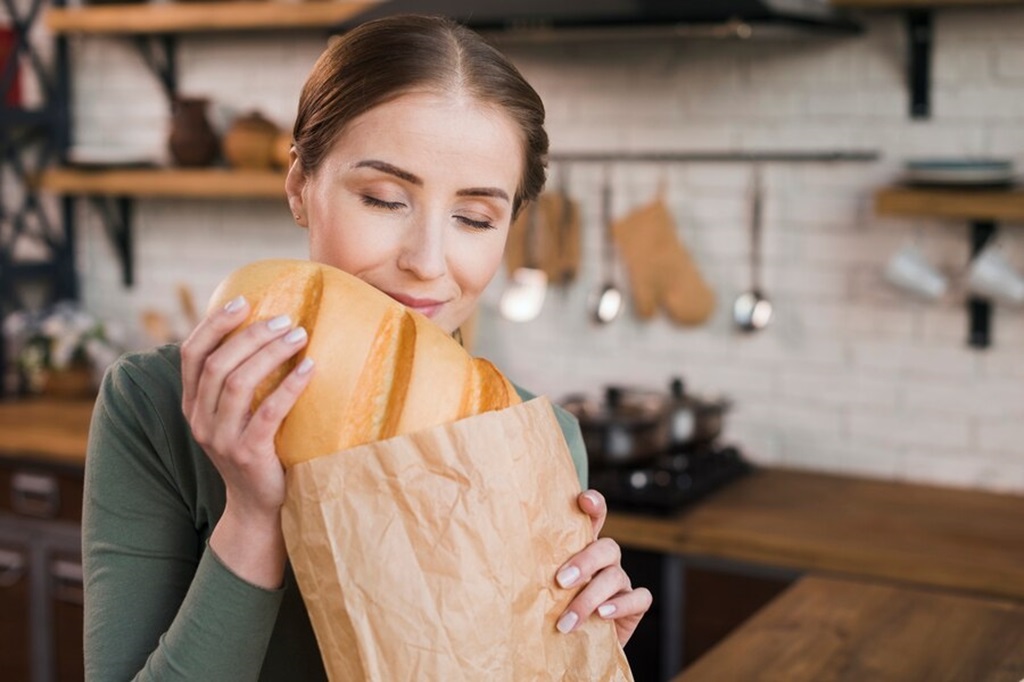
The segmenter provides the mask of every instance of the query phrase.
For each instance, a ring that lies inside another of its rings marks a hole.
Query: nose
[[[447,266],[444,241],[445,227],[443,221],[426,218],[414,221],[409,227],[404,237],[398,262],[398,268],[411,273],[419,279],[427,281],[441,278],[447,271]]]

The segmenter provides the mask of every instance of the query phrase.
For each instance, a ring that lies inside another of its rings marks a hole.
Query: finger
[[[589,489],[579,495],[577,502],[581,510],[588,515],[591,519],[593,531],[593,538],[597,538],[602,528],[607,516],[607,506],[603,495],[594,489]]]
[[[653,601],[652,595],[648,589],[642,587],[622,592],[600,604],[597,608],[597,612],[600,617],[611,620],[643,615],[648,611]]]
[[[593,542],[574,556],[562,566],[556,574],[556,582],[563,588],[570,588],[587,582],[600,571],[606,567],[619,564],[621,557],[621,549],[615,541],[609,538],[602,538]]]
[[[289,369],[283,365],[304,347],[309,339],[305,328],[295,327],[267,342],[241,361],[225,378],[221,397],[217,407],[218,413],[225,410],[247,413],[252,403],[256,388],[262,383],[276,373],[278,381],[284,378]]]
[[[601,606],[619,594],[630,590],[629,578],[619,565],[605,567],[576,595],[567,608],[559,618],[556,626],[558,630],[564,633],[573,631],[583,621],[592,615]]]
[[[250,377],[246,375],[236,376],[235,372],[247,360],[252,357],[271,342],[287,334],[293,324],[287,315],[280,315],[268,320],[251,325],[226,341],[205,359],[200,377],[196,408],[203,414],[210,415],[218,414],[222,398],[222,392],[227,388],[226,383],[229,379],[234,382],[233,393],[242,390]],[[248,415],[248,404],[240,414]]]
[[[206,357],[219,345],[225,336],[245,320],[250,304],[240,296],[230,301],[226,305],[204,317],[181,346],[183,394],[183,408],[186,413],[190,413],[198,391],[200,377]]]
[[[271,441],[279,429],[284,418],[290,411],[301,394],[311,379],[314,362],[311,358],[306,357],[290,372],[276,389],[266,397],[252,417],[246,429],[247,435],[259,441],[263,440],[267,442]]]

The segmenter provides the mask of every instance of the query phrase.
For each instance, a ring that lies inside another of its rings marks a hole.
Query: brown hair
[[[513,203],[513,215],[517,214],[524,202],[535,199],[545,183],[548,139],[544,126],[544,106],[539,96],[508,59],[471,30],[447,18],[417,15],[397,15],[367,22],[334,40],[317,61],[302,90],[293,135],[295,148],[303,171],[314,173],[347,124],[365,112],[414,90],[465,91],[480,101],[498,107],[518,125],[522,134],[524,163],[523,172]]]

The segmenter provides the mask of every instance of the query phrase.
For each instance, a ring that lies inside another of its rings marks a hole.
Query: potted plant
[[[4,324],[4,330],[15,352],[15,362],[20,374],[24,389],[29,393],[61,398],[86,398],[94,395],[101,375],[122,351],[120,344],[106,324],[74,302],[62,301],[40,311],[17,311],[8,316]]]

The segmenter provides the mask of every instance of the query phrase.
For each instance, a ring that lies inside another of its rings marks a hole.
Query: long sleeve
[[[144,391],[138,383],[138,368],[123,361],[107,374],[94,413],[87,456],[83,523],[83,562],[85,574],[85,632],[86,672],[88,680],[257,680],[281,603],[283,590],[268,591],[246,583],[225,568],[206,546],[210,524],[216,521],[195,505],[193,491],[204,478],[178,450],[190,447],[177,428],[165,429],[165,420],[180,416],[176,392]]]

